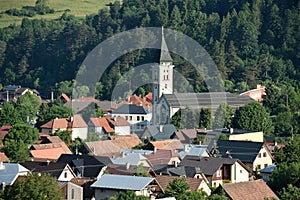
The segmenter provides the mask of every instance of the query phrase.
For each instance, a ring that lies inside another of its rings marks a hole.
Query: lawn
[[[64,10],[69,9],[71,14],[79,17],[83,17],[90,14],[97,13],[99,9],[103,8],[109,3],[114,0],[49,0],[49,6],[56,11],[54,14],[41,15],[37,15],[32,18],[55,19],[62,15]],[[6,10],[14,8],[20,9],[24,6],[34,6],[36,1],[34,0],[0,0],[0,12],[6,11]],[[12,16],[5,14],[0,14],[0,27],[4,27],[13,24],[20,24],[23,17]]]

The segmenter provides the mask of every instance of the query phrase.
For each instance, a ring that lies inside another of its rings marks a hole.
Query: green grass
[[[37,15],[31,18],[34,19],[56,19],[61,16],[64,10],[69,9],[71,14],[79,17],[83,17],[90,14],[96,14],[100,9],[105,7],[109,3],[114,1],[112,0],[49,0],[49,6],[56,11],[54,14],[41,15]],[[6,10],[15,8],[20,9],[24,6],[34,6],[36,1],[37,0],[0,0],[0,12],[6,11]],[[23,17],[12,16],[5,14],[0,14],[0,27],[4,27],[13,24],[20,24]]]

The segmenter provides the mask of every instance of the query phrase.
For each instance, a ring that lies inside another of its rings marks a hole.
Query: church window
[[[165,88],[167,88],[167,84],[165,84]]]
[[[168,80],[168,75],[166,75],[166,79]]]

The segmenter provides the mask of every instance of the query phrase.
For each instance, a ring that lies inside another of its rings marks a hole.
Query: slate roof
[[[142,114],[144,115],[149,113],[150,112],[143,107],[144,106],[138,106],[134,104],[125,104],[115,110],[112,111],[113,114]]]
[[[2,163],[2,167],[0,164],[0,183],[4,183],[3,182],[7,185],[12,185],[17,178],[19,173],[20,173],[24,172],[29,173],[29,170],[24,167],[21,165],[17,163]]]
[[[182,159],[186,156],[196,156],[200,157],[201,156],[203,157],[208,156],[207,150],[208,146],[204,145],[188,145],[187,150],[185,150],[185,146],[178,148],[179,153],[178,153],[181,159]]]
[[[107,166],[106,171],[110,174],[126,175],[130,175],[132,176],[136,175],[138,166],[123,164],[111,164]],[[142,167],[146,173],[147,172],[153,174],[155,174],[153,170],[149,167],[142,166]]]
[[[146,187],[148,185],[153,181],[156,179],[147,177],[132,176],[118,175],[108,174],[104,174],[102,177],[93,184],[90,186],[93,188],[106,188],[120,190],[130,190],[139,191]]]
[[[223,188],[226,193],[231,199],[236,200],[249,200],[260,199],[262,200],[266,198],[270,199],[272,198],[279,199],[276,195],[267,185],[264,181],[260,179],[260,180],[244,182],[236,183],[230,183],[222,185]]]
[[[162,31],[161,46],[161,51],[160,58],[160,62],[172,62],[172,59],[169,53],[168,49],[164,36],[164,31],[162,27]]]
[[[169,167],[167,170],[169,175],[174,176],[185,176],[190,178],[194,178],[196,174],[201,174],[202,172],[202,171],[199,167],[187,166],[180,166],[176,167]]]
[[[46,173],[50,174],[50,176],[54,177],[59,178],[59,175],[60,176],[67,165],[68,164],[62,163],[57,163],[49,162],[51,163],[43,162],[37,162],[27,161],[25,162],[20,164],[22,165],[28,169],[33,173]]]
[[[209,92],[205,93],[187,93],[167,94],[163,94],[162,98],[165,98],[168,103],[171,107],[185,108],[187,107],[191,109],[208,108],[217,108],[221,103],[226,102],[233,108],[235,108],[240,107],[248,103],[250,103],[254,101],[254,100],[247,96],[237,96],[231,93],[227,92]]]
[[[260,170],[261,173],[266,173],[270,174],[276,169],[276,165],[270,165]]]
[[[141,161],[146,160],[147,162],[147,158],[144,156],[140,154],[134,153],[127,153],[129,154],[113,159],[111,159],[113,164],[124,164],[129,163],[131,165],[135,165],[135,166],[139,164],[140,162]]]
[[[200,158],[196,156],[186,156],[179,165],[195,167],[199,167],[204,174],[210,176],[212,176],[221,166],[225,164],[230,164],[228,165],[234,164],[237,160],[238,159],[226,158],[222,158],[210,157]]]
[[[253,163],[264,144],[263,142],[259,142],[243,141],[218,140],[217,143],[217,148],[220,153],[223,157],[228,157],[228,152],[230,152],[231,157],[234,158],[238,159],[244,163]]]

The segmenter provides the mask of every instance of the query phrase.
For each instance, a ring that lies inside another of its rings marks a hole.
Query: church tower
[[[159,65],[154,66],[152,70],[153,87],[152,96],[153,94],[152,101],[152,124],[159,124],[161,120],[159,119],[158,102],[162,94],[172,94],[173,92],[173,69],[174,65],[172,63],[172,59],[169,53],[165,40],[164,35],[164,30],[162,26],[161,50],[160,57],[160,61]]]

